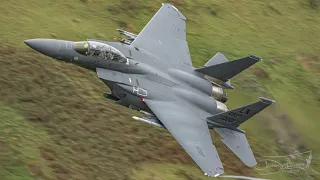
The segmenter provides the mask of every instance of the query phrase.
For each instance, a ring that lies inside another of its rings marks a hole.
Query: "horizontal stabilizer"
[[[251,55],[247,57],[236,60],[225,62],[221,62],[226,60],[224,59],[227,59],[220,53],[218,56],[217,60],[218,64],[214,63],[214,60],[210,61],[204,65],[208,67],[205,67],[196,69],[196,71],[201,73],[212,77],[223,81],[227,81],[239,73],[248,68],[257,62],[261,60],[261,58]],[[215,56],[211,59],[216,59]],[[209,66],[206,65],[211,65]]]
[[[268,99],[260,97],[260,101],[259,101],[255,103],[251,104],[232,110],[212,116],[208,118],[207,118],[209,122],[213,122],[218,123],[227,127],[237,127],[241,124],[270,105],[274,103],[275,103],[275,101]]]
[[[239,132],[232,130],[224,128],[214,128],[215,131],[223,138],[222,141],[248,166],[251,167],[256,165],[257,163],[249,144],[244,133]]]

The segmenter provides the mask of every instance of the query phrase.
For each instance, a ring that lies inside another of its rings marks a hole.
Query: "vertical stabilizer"
[[[230,61],[221,53],[219,52],[211,58],[204,66],[205,67],[213,66],[219,64],[224,63]],[[235,88],[231,85],[231,82],[232,81],[228,80],[221,84],[222,87],[226,89],[231,89]]]
[[[226,62],[228,62],[228,59],[221,53],[219,52],[209,60],[204,66],[207,67],[219,64]]]
[[[239,73],[253,65],[261,60],[262,59],[256,56],[252,55],[251,55],[247,57],[231,61],[227,61],[227,60],[223,54],[219,53],[218,53],[205,64],[205,67],[196,69],[194,70],[208,76],[209,76],[220,80],[224,82],[226,82]]]

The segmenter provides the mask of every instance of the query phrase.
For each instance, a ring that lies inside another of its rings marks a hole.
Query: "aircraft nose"
[[[58,50],[59,41],[58,40],[50,39],[28,39],[30,40],[26,40],[23,42],[33,49],[45,55],[53,57],[54,56],[57,54]]]

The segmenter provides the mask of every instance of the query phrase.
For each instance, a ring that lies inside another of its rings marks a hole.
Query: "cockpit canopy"
[[[122,63],[127,63],[129,62],[125,55],[123,54],[117,49],[105,43],[93,41],[83,41],[79,42],[74,42],[74,49],[79,53],[86,56],[92,56],[97,57],[101,59],[108,60],[110,60]]]

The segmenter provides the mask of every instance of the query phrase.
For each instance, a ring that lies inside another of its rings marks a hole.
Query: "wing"
[[[185,150],[192,158],[197,164],[207,175],[216,177],[224,172],[222,164],[216,149],[212,142],[211,136],[206,122],[196,117],[189,111],[181,107],[181,103],[174,102],[158,101],[153,100],[145,99],[145,102],[148,106],[162,123],[169,131]]]
[[[173,6],[169,4],[163,4],[161,8],[158,11],[134,40],[131,45],[138,48],[141,48],[153,54],[158,57],[162,60],[169,64],[173,64],[192,65],[189,51],[188,46],[186,39],[186,18],[178,9]]]

